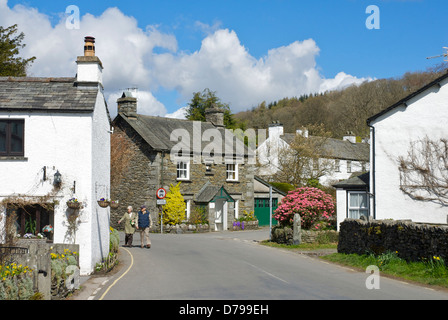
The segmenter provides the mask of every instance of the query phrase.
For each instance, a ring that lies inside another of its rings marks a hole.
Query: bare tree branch
[[[435,141],[426,137],[415,142],[411,142],[407,157],[398,157],[400,176],[400,188],[404,193],[417,200],[426,201],[431,201],[439,203],[445,206],[448,205],[448,140],[444,138]]]

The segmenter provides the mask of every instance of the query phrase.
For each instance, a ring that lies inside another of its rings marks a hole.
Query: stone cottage
[[[202,122],[141,115],[137,113],[137,99],[126,91],[117,101],[118,107],[118,114],[113,123],[115,134],[123,134],[128,144],[127,149],[132,149],[132,156],[123,171],[122,177],[111,186],[111,197],[120,201],[120,207],[111,214],[111,224],[115,225],[130,204],[136,210],[142,205],[146,205],[152,215],[153,221],[157,221],[161,206],[157,205],[156,191],[163,187],[166,191],[180,182],[180,190],[186,203],[186,221],[197,210],[204,210],[208,219],[210,231],[226,230],[232,227],[233,221],[244,213],[254,211],[254,160],[248,149],[231,131],[224,128],[222,111],[211,107],[206,114],[207,122]]]

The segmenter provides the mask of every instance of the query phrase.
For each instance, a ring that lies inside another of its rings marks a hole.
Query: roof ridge
[[[0,81],[3,82],[65,82],[63,83],[69,82],[73,82],[75,81],[75,77],[15,77],[7,76],[5,77],[0,77]]]

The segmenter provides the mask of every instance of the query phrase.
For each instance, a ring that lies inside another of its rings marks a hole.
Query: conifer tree
[[[19,49],[25,47],[25,44],[21,44],[24,38],[24,33],[22,32],[16,36],[14,35],[18,32],[18,28],[17,23],[9,27],[4,28],[0,25],[0,76],[14,76],[19,77],[26,76],[26,72],[29,65],[37,58],[33,57],[28,59],[24,59],[16,56],[19,55]]]

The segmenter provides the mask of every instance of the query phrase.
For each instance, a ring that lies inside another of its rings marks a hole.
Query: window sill
[[[0,156],[0,161],[28,161],[28,158],[23,156]]]
[[[240,183],[240,181],[238,180],[231,180],[227,179],[226,182],[231,183]]]

